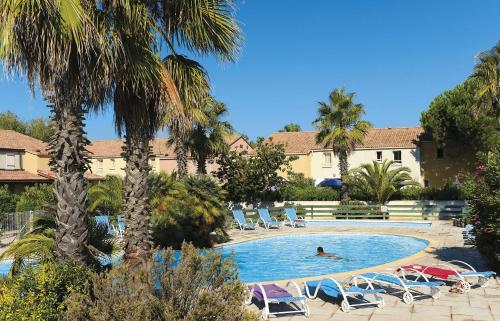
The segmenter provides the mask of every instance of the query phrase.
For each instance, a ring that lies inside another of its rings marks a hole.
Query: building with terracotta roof
[[[88,148],[91,153],[91,168],[93,173],[104,176],[111,175],[125,176],[125,161],[121,156],[123,149],[124,141],[119,139],[113,140],[98,140],[92,141]],[[150,160],[150,164],[154,172],[158,172],[163,171],[169,173],[176,171],[177,167],[176,156],[174,150],[174,146],[168,146],[167,142],[168,138],[160,137],[151,141],[150,146],[152,154]],[[251,155],[254,152],[252,148],[244,138],[240,135],[229,135],[226,140],[231,150],[240,151],[244,151]],[[188,173],[196,173],[196,164],[193,158],[189,156],[188,161]],[[214,160],[208,160],[207,165],[207,173],[217,170],[218,166]]]
[[[50,171],[49,164],[49,156],[47,144],[39,140],[23,134],[10,130],[0,130],[0,185],[8,185],[12,190],[19,191],[23,189],[25,185],[31,185],[39,183],[52,183],[55,179],[55,175]],[[91,180],[102,179],[102,177],[86,172],[85,177]]]
[[[413,178],[423,185],[442,186],[445,181],[453,180],[458,170],[447,171],[448,176],[443,176],[438,179],[429,173],[438,173],[441,170],[435,170],[436,163],[433,159],[445,157],[443,150],[438,148],[424,133],[423,129],[419,127],[403,127],[399,128],[371,128],[362,143],[356,147],[349,157],[349,169],[355,168],[364,163],[368,163],[373,161],[394,160],[397,166],[405,166],[410,168]],[[270,139],[275,143],[284,145],[286,154],[298,157],[292,164],[292,172],[302,173],[307,177],[311,177],[318,182],[326,178],[336,178],[340,177],[338,166],[338,157],[334,155],[331,149],[316,143],[316,132],[277,132],[271,134]],[[421,147],[425,146],[427,160],[422,161]],[[425,167],[422,163],[434,165]],[[428,179],[426,173],[433,177]],[[448,167],[442,162],[444,168]]]

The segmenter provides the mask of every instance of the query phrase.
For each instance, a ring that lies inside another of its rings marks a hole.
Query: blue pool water
[[[309,277],[361,269],[394,261],[416,253],[425,248],[429,244],[425,240],[409,237],[390,235],[362,234],[307,234],[303,235],[281,236],[267,238],[221,247],[222,254],[229,256],[234,250],[236,262],[239,268],[239,275],[241,280],[248,283],[262,281],[267,281]],[[317,246],[322,246],[326,251],[346,259],[340,260],[315,256]]]
[[[361,269],[394,261],[419,252],[427,246],[428,242],[418,238],[390,235],[364,234],[303,234],[305,235],[277,236],[225,246],[217,249],[226,257],[230,257],[233,252],[235,253],[235,261],[239,268],[239,278],[246,283],[309,277]],[[345,259],[337,260],[329,258],[315,256],[317,246],[322,246],[325,250]],[[7,275],[12,261],[0,262],[0,275]],[[112,259],[113,263],[119,264],[121,256],[117,255]]]
[[[365,227],[381,227],[379,226],[388,227],[429,227],[433,224],[430,222],[410,222],[388,221],[362,220],[316,220],[312,221],[307,221],[308,226],[342,226]]]

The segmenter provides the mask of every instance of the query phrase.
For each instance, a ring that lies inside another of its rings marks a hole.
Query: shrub
[[[233,260],[223,259],[219,252],[210,252],[200,255],[192,245],[184,244],[182,248],[182,255],[180,260],[175,263],[173,250],[166,250],[161,261],[150,263],[153,267],[153,273],[148,269],[128,266],[124,264],[114,269],[109,273],[94,275],[86,291],[73,292],[67,300],[68,308],[63,317],[64,320],[80,321],[134,320],[183,321],[211,320],[216,321],[243,321],[258,320],[256,316],[244,308],[245,286],[238,280],[236,267]]]
[[[5,321],[31,320],[43,320],[47,321],[58,320],[61,312],[65,310],[64,300],[71,293],[82,290],[86,281],[91,275],[91,271],[85,266],[69,262],[63,262],[61,263],[45,263],[41,264],[35,268],[30,266],[23,269],[22,273],[14,277],[0,280],[0,314]]]
[[[53,193],[53,186],[46,184],[40,184],[42,185],[27,186],[24,191],[20,196],[17,202],[16,207],[16,211],[20,212],[27,211],[41,210],[46,208],[47,205],[54,205],[56,202],[55,197]]]
[[[0,186],[0,222],[2,218],[2,214],[15,212],[17,199],[17,196],[9,190],[7,186],[6,185],[4,186]]]
[[[393,199],[396,200],[462,200],[466,199],[465,197],[463,187],[459,188],[454,186],[446,185],[441,189],[429,187],[423,187],[419,186],[404,188],[394,195]]]
[[[339,191],[328,187],[319,187],[315,186],[313,179],[309,178],[305,178],[303,174],[292,174],[287,181],[280,190],[281,198],[287,201],[338,201],[340,196]]]
[[[479,250],[484,254],[486,258],[498,272],[500,269],[500,147],[497,147],[487,154],[480,154],[479,159],[481,164],[477,169],[474,177],[467,182],[468,186],[471,187],[471,197],[469,201],[470,207],[470,216],[469,220],[473,223],[476,236],[476,243]]]
[[[226,207],[223,200],[225,194],[221,189],[209,176],[202,175],[200,176],[188,176],[184,181],[175,181],[166,179],[165,182],[169,187],[167,194],[161,197],[156,197],[152,204],[153,208],[152,224],[153,228],[153,239],[156,244],[163,247],[170,246],[179,248],[183,241],[191,242],[197,246],[203,247],[207,247],[211,246],[211,240],[210,233],[218,229],[220,235],[225,233],[223,229],[226,216]]]
[[[88,196],[89,212],[96,214],[115,215],[121,213],[123,210],[124,183],[122,177],[109,175],[105,179],[105,180],[94,183],[89,187]]]

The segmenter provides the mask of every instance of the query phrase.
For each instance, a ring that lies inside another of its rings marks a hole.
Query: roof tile
[[[12,130],[4,130],[0,129],[0,149],[23,150],[40,155],[47,155],[48,153],[47,149],[49,145],[39,140],[34,138],[17,132]]]

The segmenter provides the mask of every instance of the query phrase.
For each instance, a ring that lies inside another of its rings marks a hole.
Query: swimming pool
[[[429,242],[417,238],[401,236],[356,233],[336,234],[325,234],[321,233],[270,237],[226,246],[215,249],[221,252],[226,257],[230,257],[235,252],[235,260],[238,267],[240,280],[247,283],[310,277],[356,270],[391,262],[416,253],[426,248]],[[337,260],[329,258],[315,256],[317,246],[322,246],[325,250],[345,259]],[[13,261],[0,261],[0,275],[7,275]],[[116,255],[112,260],[113,264],[121,262],[120,255]]]
[[[433,224],[430,222],[414,222],[392,221],[387,221],[365,220],[308,220],[307,225],[312,227],[329,226],[342,226],[365,227],[420,227],[429,227]]]
[[[230,256],[233,251],[235,252],[235,261],[239,268],[239,275],[241,280],[248,283],[309,277],[343,272],[366,268],[394,261],[416,253],[427,247],[428,242],[418,238],[390,235],[364,234],[359,233],[353,234],[310,234],[287,236],[279,236],[255,240],[222,247],[220,251],[226,256]],[[315,256],[317,246],[322,246],[326,251],[344,258],[343,260],[336,260],[329,258]]]

